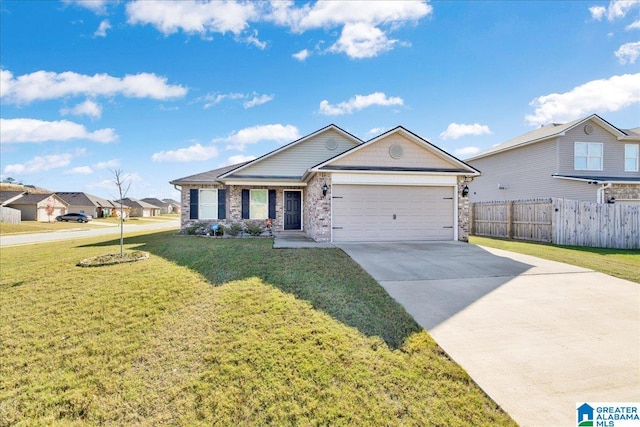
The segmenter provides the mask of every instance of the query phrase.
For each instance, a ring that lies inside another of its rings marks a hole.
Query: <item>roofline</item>
[[[634,180],[626,180],[622,177],[616,177],[615,179],[611,179],[611,177],[603,177],[603,179],[599,179],[598,177],[577,177],[558,175],[554,174],[551,178],[570,180],[585,182],[597,185],[602,184],[628,184],[633,183],[638,184],[640,181]]]
[[[617,140],[632,139],[637,139],[618,128],[596,114],[591,114],[591,115],[579,120],[568,128],[550,135],[527,141],[498,150],[487,152],[484,154],[480,154],[466,159],[466,161],[472,161],[483,158],[514,149],[555,138],[565,135],[567,131],[571,130],[580,125],[586,121],[593,119],[599,120],[603,126],[615,130],[611,133],[618,133]]]
[[[218,178],[223,179],[229,175],[272,156],[282,151],[307,140],[317,135],[330,129],[336,130],[337,132],[342,134],[346,138],[353,140],[359,145],[363,143],[362,140],[353,135],[334,124],[330,124],[322,128],[285,145],[265,154],[238,167],[218,176]]]
[[[437,154],[441,155],[446,159],[452,160],[464,168],[469,169],[469,175],[482,175],[479,170],[436,146],[425,139],[403,127],[404,126],[398,126],[346,151],[320,163],[310,168],[310,172],[321,172],[327,170],[321,170],[322,167],[329,166],[328,164],[363,148],[393,133],[403,132],[412,139],[424,145],[428,148],[435,149]]]

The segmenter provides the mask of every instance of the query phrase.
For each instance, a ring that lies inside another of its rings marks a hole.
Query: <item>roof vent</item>
[[[334,139],[329,139],[325,141],[325,145],[327,149],[332,151],[336,149],[338,146],[338,142]]]
[[[590,135],[593,131],[593,129],[592,125],[588,124],[584,126],[584,130],[585,134]]]
[[[389,153],[392,158],[397,159],[403,157],[403,150],[402,146],[395,144],[389,148]]]

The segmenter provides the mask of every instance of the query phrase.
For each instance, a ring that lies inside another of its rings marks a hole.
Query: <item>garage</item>
[[[332,189],[332,214],[333,242],[358,241],[395,241],[418,240],[454,240],[454,187],[443,186],[359,185],[335,184]]]

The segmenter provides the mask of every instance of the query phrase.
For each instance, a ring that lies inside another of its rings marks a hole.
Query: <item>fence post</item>
[[[513,212],[514,208],[513,201],[509,201],[507,205],[507,238],[509,239],[513,239],[514,232],[513,231]]]

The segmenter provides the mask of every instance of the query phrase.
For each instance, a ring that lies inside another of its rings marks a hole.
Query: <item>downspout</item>
[[[604,184],[600,187],[597,190],[596,196],[597,202],[598,203],[605,203],[604,196],[604,190],[611,187],[613,183],[608,183]]]

